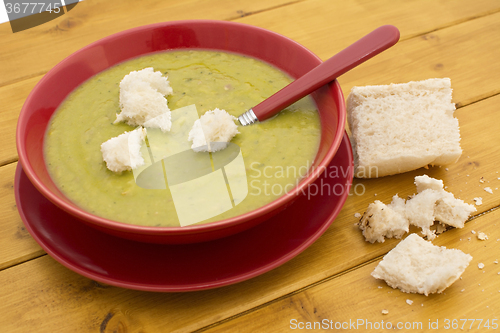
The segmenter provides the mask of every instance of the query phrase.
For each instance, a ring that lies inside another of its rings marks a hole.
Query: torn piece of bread
[[[378,200],[368,206],[368,207],[357,226],[362,230],[363,235],[368,242],[373,243],[376,241],[383,243],[386,238],[395,238],[400,239],[403,235],[405,233],[409,231],[409,223],[404,214],[405,208],[405,201],[397,195],[395,195],[390,205],[386,205]]]
[[[476,211],[476,208],[472,205],[466,203],[462,200],[454,197],[452,193],[442,190],[442,195],[440,199],[436,202],[436,206],[434,209],[434,216],[436,220],[444,224],[452,226],[458,228],[463,228],[465,223],[471,214]]]
[[[457,249],[448,249],[444,247],[436,246],[415,234],[410,234],[407,238],[399,243],[395,248],[385,255],[383,259],[371,274],[374,278],[385,280],[386,283],[393,288],[398,288],[402,291],[408,293],[418,293],[427,295],[434,293],[440,293],[456,281],[461,275],[472,260],[472,256]]]
[[[436,202],[442,197],[442,193],[432,189],[426,189],[407,200],[406,205],[406,216],[411,224],[422,229],[422,233],[430,240],[435,239],[435,231],[429,228],[434,224],[435,219],[434,210],[436,206]]]
[[[442,180],[438,180],[425,175],[415,177],[415,184],[417,188],[417,195],[407,201],[407,214],[411,224],[421,227],[424,234],[430,239],[434,239],[434,233],[429,229],[431,225],[429,215],[431,211],[431,205],[433,208],[433,220],[437,220],[443,224],[459,228],[463,228],[465,223],[471,214],[476,211],[475,207],[466,203],[462,200],[454,197],[452,193],[445,191]],[[423,207],[424,204],[429,206]]]
[[[431,229],[435,221],[439,221],[442,226],[440,232],[446,230],[446,225],[462,229],[470,214],[476,211],[475,207],[466,203],[462,199],[455,198],[453,194],[444,190],[443,181],[425,175],[415,177],[415,184],[417,188],[417,193],[405,201],[405,200],[395,195],[390,205],[385,205],[378,200],[368,206],[368,208],[358,224],[366,240],[372,243],[376,241],[380,242],[384,242],[384,237],[388,238],[392,237],[399,238],[406,232],[408,232],[408,224],[422,228],[422,234],[432,241],[436,236],[436,231]],[[403,221],[406,221],[406,229],[404,226]]]
[[[419,193],[427,189],[430,189],[439,191],[444,189],[444,185],[442,180],[435,179],[430,177],[427,175],[424,175],[420,176],[416,176],[414,182],[415,186],[416,184],[417,193]]]
[[[146,68],[139,71],[133,71],[124,77],[120,83],[120,91],[119,102],[121,111],[117,116],[115,123],[124,122],[132,126],[142,126],[155,128],[159,128],[164,132],[169,131],[171,127],[171,120],[170,111],[165,96],[173,93],[167,77],[163,77],[161,72],[152,70],[154,68]]]
[[[355,178],[374,178],[401,173],[413,170],[429,165],[444,165],[456,162],[461,155],[460,138],[458,120],[452,116],[456,106],[451,102],[452,98],[451,82],[449,78],[444,78],[405,83],[375,86],[353,87],[347,99],[347,116],[348,124],[352,134],[351,138],[354,155]]]
[[[140,151],[142,142],[144,142],[147,133],[146,129],[140,127],[132,131],[126,132],[105,142],[101,146],[102,155],[108,169],[114,172],[120,172],[134,169],[145,164],[145,162]]]
[[[216,108],[214,110],[208,111],[197,120],[195,121],[187,139],[193,143],[191,148],[195,151],[200,152],[213,152],[221,150],[227,147],[227,143],[237,134],[240,134],[234,120],[238,119],[231,115],[224,110]]]

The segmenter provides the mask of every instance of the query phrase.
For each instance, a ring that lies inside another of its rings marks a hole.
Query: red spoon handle
[[[400,35],[399,30],[395,27],[390,25],[386,25],[378,28],[327,60],[259,104],[251,109],[260,122],[269,118],[288,106],[338,77],[353,68],[397,43]]]

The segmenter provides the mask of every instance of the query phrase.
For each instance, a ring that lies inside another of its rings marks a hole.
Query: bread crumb
[[[409,299],[407,299],[406,302],[408,305],[412,305],[413,303],[413,301]]]
[[[409,231],[409,222],[405,216],[405,200],[396,195],[395,195],[390,205],[386,205],[378,200],[370,204],[360,220],[358,225],[366,241],[371,243],[378,242],[383,243],[386,238],[395,238],[400,239],[405,233]]]
[[[475,203],[477,206],[482,205],[482,198],[480,197],[475,197],[474,199]]]
[[[368,206],[358,225],[367,241],[374,243],[375,241],[384,242],[385,238],[401,238],[403,234],[409,231],[409,224],[420,227],[424,236],[429,240],[446,231],[448,226],[459,228],[463,228],[464,224],[472,213],[476,211],[475,207],[457,198],[451,193],[444,190],[443,180],[434,179],[426,175],[416,176],[414,182],[416,186],[417,194],[410,196],[406,202],[396,194],[390,204],[386,205],[378,200]],[[436,221],[440,222],[435,231],[430,229]]]
[[[461,292],[464,292],[465,290],[466,289],[462,289]]]
[[[445,168],[446,171],[449,171],[449,168]]]
[[[473,230],[471,230],[472,235],[473,234],[475,234],[477,233]]]
[[[235,117],[231,115],[226,111],[222,109],[214,108],[216,109],[208,111],[195,121],[192,128],[189,133],[188,140],[192,142],[192,149],[197,152],[215,152],[226,148],[233,137],[239,133],[237,125],[234,123]]]
[[[498,260],[496,260],[492,263],[497,264],[498,264]]]
[[[479,181],[480,183],[484,183],[484,177],[481,177]]]
[[[477,237],[479,240],[483,240],[483,241],[488,239],[488,237],[485,233],[481,232],[480,231],[477,235]]]
[[[384,309],[380,312],[384,315],[386,315],[390,312],[386,309]]]
[[[357,212],[357,213],[354,214],[354,217],[358,219],[361,218],[362,215],[361,214]]]
[[[382,286],[378,286],[379,290],[380,289],[384,288]]]
[[[436,235],[438,235],[443,233],[447,230],[446,226],[440,223],[439,223],[436,228]]]
[[[478,263],[478,268],[480,269],[482,269],[486,266],[482,263]]]
[[[493,192],[491,188],[489,187],[485,187],[484,190],[489,193],[492,194],[493,194]]]
[[[116,137],[112,138],[101,144],[101,150],[102,156],[107,168],[112,171],[118,173],[134,169],[145,164],[144,160],[141,153],[141,146],[145,139],[147,132],[145,128],[139,127],[132,131],[122,133],[122,134]]]
[[[116,117],[115,123],[124,122],[131,126],[142,126],[150,128],[159,128],[163,132],[170,131],[171,125],[171,112],[167,104],[167,99],[164,97],[173,93],[173,91],[167,77],[163,77],[160,71],[155,72],[152,66],[139,71],[133,71],[126,75],[120,83],[119,104],[121,111]]]

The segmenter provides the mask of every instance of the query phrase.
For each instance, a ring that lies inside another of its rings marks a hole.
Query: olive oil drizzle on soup
[[[136,185],[132,172],[115,173],[108,170],[102,158],[100,146],[103,142],[135,128],[123,123],[113,124],[119,111],[119,84],[125,75],[132,71],[151,67],[167,76],[174,93],[166,97],[171,110],[195,104],[199,115],[216,108],[223,109],[234,116],[238,116],[282,88],[291,81],[286,74],[267,64],[252,58],[224,52],[193,50],[160,53],[145,56],[122,63],[92,77],[70,94],[53,116],[45,137],[45,158],[51,177],[64,194],[82,208],[99,216],[125,223],[152,226],[179,226],[179,222],[169,189],[145,189]],[[320,121],[315,105],[310,97],[306,97],[286,109],[270,120],[244,127],[239,126],[240,133],[231,141],[240,147],[247,175],[248,193],[245,199],[234,207],[221,214],[199,223],[206,223],[239,215],[262,206],[281,196],[298,182],[312,163],[318,149],[320,137]]]

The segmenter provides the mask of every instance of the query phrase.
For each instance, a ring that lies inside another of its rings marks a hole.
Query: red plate
[[[305,195],[296,200],[294,204],[274,217],[244,232],[210,242],[180,245],[170,245],[143,243],[116,237],[96,230],[55,206],[37,191],[18,163],[15,179],[15,196],[20,215],[29,232],[47,253],[64,266],[88,278],[111,285],[131,289],[164,292],[193,291],[219,287],[243,281],[264,273],[285,263],[303,251],[324,233],[339,213],[348,195],[353,175],[353,156],[348,138],[345,133],[343,140],[326,173],[322,174]]]

